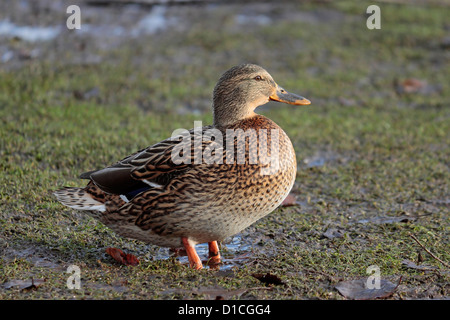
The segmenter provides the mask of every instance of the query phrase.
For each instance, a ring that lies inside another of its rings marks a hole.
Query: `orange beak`
[[[307,99],[301,96],[291,93],[288,92],[279,86],[277,84],[277,88],[274,94],[273,94],[268,98],[271,100],[285,103],[295,105],[308,105],[312,103]]]

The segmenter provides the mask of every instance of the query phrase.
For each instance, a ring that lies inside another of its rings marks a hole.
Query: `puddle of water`
[[[166,18],[166,7],[162,6],[155,6],[148,15],[144,16],[137,24],[135,28],[133,29],[132,34],[134,36],[138,36],[143,33],[146,34],[153,34],[158,31],[166,29],[168,26],[174,22],[172,18]]]
[[[42,41],[47,41],[51,40],[55,38],[59,35],[60,31],[60,27],[58,26],[38,27],[40,26],[18,26],[5,19],[4,21],[0,21],[0,36],[5,36],[11,38],[17,37],[25,41],[33,42]]]
[[[251,257],[250,252],[252,247],[250,243],[243,240],[241,236],[237,235],[226,241],[221,243],[221,263],[219,266],[219,270],[228,270],[238,266],[244,261]],[[203,262],[207,259],[208,255],[208,246],[206,243],[196,245],[196,250]],[[187,256],[181,256],[177,258],[181,264],[189,264]],[[163,259],[169,258],[166,254],[165,257],[160,257]]]
[[[325,157],[315,156],[317,157],[305,158],[303,161],[307,168],[320,167],[324,165],[326,161]]]
[[[318,151],[310,157],[305,157],[302,162],[301,166],[308,168],[321,167],[327,164],[344,164],[350,160],[350,156],[346,155],[339,154],[330,150],[325,150],[323,151]]]
[[[98,25],[83,23],[77,33],[82,36],[89,35],[97,38],[114,37],[137,37],[143,34],[153,34],[159,31],[164,30],[177,22],[175,18],[166,16],[167,7],[163,6],[155,6],[151,11],[129,27],[118,24],[114,25],[108,24]],[[7,19],[0,21],[0,37],[14,38],[18,38],[24,41],[33,42],[48,41],[53,40],[59,36],[65,28],[61,26],[33,26],[25,25],[23,26],[17,25]],[[9,56],[4,56],[2,60],[8,60]]]
[[[258,15],[253,15],[238,14],[235,18],[236,23],[240,25],[262,25],[260,26],[268,25],[272,22],[271,18],[267,16],[262,14]]]
[[[115,24],[82,24],[81,29],[77,31],[78,34],[84,36],[89,36],[95,38],[123,38],[132,37],[136,38],[142,35],[150,35],[160,31],[162,31],[175,24],[177,18],[167,16],[166,12],[167,8],[163,6],[155,6],[150,12],[130,25],[124,22]]]

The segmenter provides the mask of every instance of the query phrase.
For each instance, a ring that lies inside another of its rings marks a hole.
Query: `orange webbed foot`
[[[199,270],[203,268],[202,262],[197,253],[195,249],[195,245],[194,245],[190,242],[188,238],[184,237],[181,238],[184,247],[186,251],[190,265],[190,267]]]

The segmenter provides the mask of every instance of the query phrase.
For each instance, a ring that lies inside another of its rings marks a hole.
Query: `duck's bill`
[[[301,96],[288,92],[282,88],[281,87],[277,87],[277,89],[275,93],[268,98],[271,100],[281,102],[294,105],[308,105],[312,103],[307,99]]]

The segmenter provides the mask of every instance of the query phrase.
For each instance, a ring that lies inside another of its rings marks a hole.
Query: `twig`
[[[409,236],[419,244],[428,254],[441,263],[448,268],[450,268],[450,267],[447,263],[443,261],[439,258],[437,257],[431,252],[422,244],[421,243],[413,234],[409,234]]]

